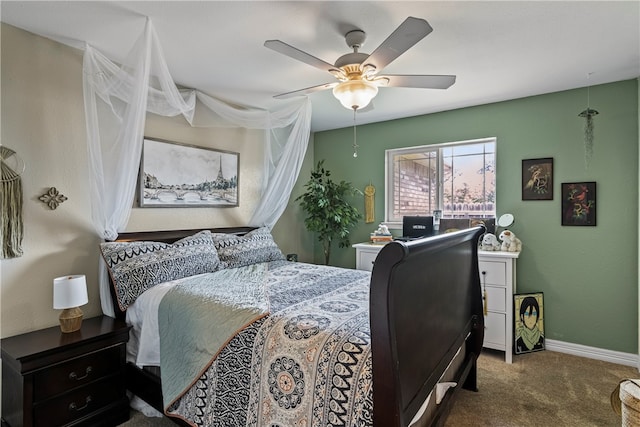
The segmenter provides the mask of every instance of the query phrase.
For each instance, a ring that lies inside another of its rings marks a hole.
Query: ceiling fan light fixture
[[[357,79],[344,81],[333,88],[333,94],[345,108],[352,110],[365,108],[378,93],[378,86],[366,80]]]

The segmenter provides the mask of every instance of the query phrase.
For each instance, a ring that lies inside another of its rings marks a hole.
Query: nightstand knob
[[[86,397],[85,401],[85,405],[84,405],[81,407],[77,407],[76,403],[74,402],[70,403],[68,408],[70,412],[71,411],[73,410],[77,412],[78,412],[82,411],[87,408],[89,404],[90,404],[92,399],[90,395]]]
[[[92,371],[92,367],[90,366],[88,366],[85,371],[85,375],[78,377],[78,376],[75,371],[71,372],[69,375],[69,379],[79,381],[84,379],[87,378]]]

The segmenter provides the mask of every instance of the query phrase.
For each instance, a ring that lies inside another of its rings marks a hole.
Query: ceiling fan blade
[[[296,48],[279,40],[266,40],[264,46],[275,51],[312,66],[328,72],[336,69],[335,66]]]
[[[408,17],[376,50],[372,52],[366,60],[361,64],[365,66],[370,64],[375,66],[379,72],[386,66],[433,31],[433,30],[426,20],[413,17]]]
[[[281,94],[273,96],[274,98],[281,99],[291,98],[292,97],[306,95],[316,92],[332,88],[338,85],[338,81],[333,83],[327,83],[294,91]]]
[[[385,75],[378,77],[388,79],[387,86],[394,87],[426,88],[431,89],[447,89],[455,83],[456,79],[456,75]]]

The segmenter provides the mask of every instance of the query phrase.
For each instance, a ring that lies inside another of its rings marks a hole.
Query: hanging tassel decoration
[[[483,301],[483,312],[484,316],[487,316],[488,312],[488,297],[486,289],[486,283],[485,285],[486,279],[486,271],[481,271],[482,277],[483,293],[482,297]]]
[[[23,251],[21,245],[23,237],[22,204],[23,205],[22,187],[20,175],[24,170],[24,164],[17,156],[16,152],[6,147],[0,145],[0,185],[2,190],[0,210],[1,210],[0,226],[1,258],[5,259],[19,257],[23,255]],[[10,166],[10,162],[15,163]]]
[[[374,206],[375,188],[371,182],[365,188],[364,192],[365,198],[365,223],[373,223],[375,220]]]

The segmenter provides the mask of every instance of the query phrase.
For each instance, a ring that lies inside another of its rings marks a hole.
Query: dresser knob
[[[71,372],[69,375],[69,379],[71,380],[80,381],[88,377],[89,375],[92,371],[92,367],[90,366],[88,366],[85,371],[85,375],[78,377],[78,376],[75,371]]]
[[[69,411],[74,411],[78,412],[82,411],[88,407],[92,400],[91,395],[87,396],[85,400],[85,404],[81,407],[77,407],[76,403],[74,402],[70,403],[69,406]]]

